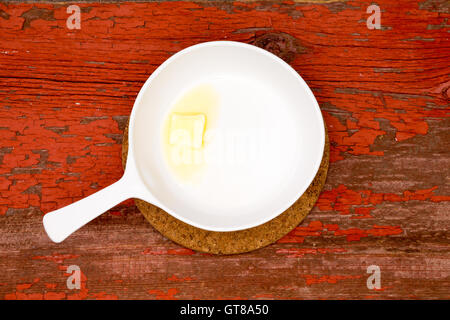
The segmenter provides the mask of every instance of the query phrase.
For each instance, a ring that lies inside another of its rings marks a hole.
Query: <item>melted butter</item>
[[[212,129],[216,126],[218,111],[218,94],[211,85],[204,84],[195,87],[188,91],[177,100],[166,116],[163,127],[163,147],[166,160],[173,174],[180,180],[184,182],[193,182],[201,173],[205,167],[204,154],[208,143],[204,138],[207,131]],[[185,130],[188,134],[181,138],[176,131]],[[199,120],[203,128],[200,139],[198,136]],[[194,129],[190,128],[196,128],[196,134],[192,133]],[[190,139],[186,144],[186,138]]]

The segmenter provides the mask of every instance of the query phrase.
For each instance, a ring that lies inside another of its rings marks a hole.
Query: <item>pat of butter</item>
[[[206,119],[205,115],[201,114],[183,114],[175,113],[171,115],[171,119],[169,137],[169,143],[172,145],[184,146],[188,147],[197,148],[197,149],[202,147],[203,139],[203,134],[205,127]]]

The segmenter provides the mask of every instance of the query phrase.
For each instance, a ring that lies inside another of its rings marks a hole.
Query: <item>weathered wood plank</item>
[[[368,2],[359,1],[326,3],[262,2],[239,2],[95,3],[80,4],[82,11],[81,30],[67,30],[66,25],[66,4],[0,4],[0,299],[63,298],[249,298],[450,298],[449,208],[450,192],[449,73],[450,46],[448,29],[449,7],[445,1],[381,1],[377,2],[382,11],[382,30],[367,30],[366,23]],[[44,233],[41,222],[44,213],[70,203],[112,183],[121,175],[120,153],[122,133],[135,97],[144,81],[158,65],[176,51],[199,42],[221,39],[258,43],[286,58],[310,85],[323,110],[331,142],[331,162],[326,186],[316,206],[303,224],[276,244],[251,253],[235,256],[209,256],[181,248],[154,231],[136,209],[132,201],[127,201],[94,221],[61,244],[52,244]],[[82,290],[67,290],[65,269],[72,264],[79,265],[85,277]],[[366,288],[366,267],[373,264],[380,266],[382,273],[382,289],[375,291]]]

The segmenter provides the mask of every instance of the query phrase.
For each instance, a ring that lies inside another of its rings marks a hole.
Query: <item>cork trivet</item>
[[[159,208],[142,200],[134,199],[137,207],[153,227],[166,237],[183,246],[198,251],[216,254],[236,254],[255,250],[273,243],[288,233],[297,226],[306,216],[312,208],[317,200],[325,182],[329,163],[329,141],[327,133],[323,158],[319,169],[312,183],[301,197],[288,209],[277,217],[259,226],[245,230],[229,232],[221,232],[207,231],[187,224],[173,217]],[[128,150],[128,125],[124,132],[122,148],[122,164],[125,168]]]

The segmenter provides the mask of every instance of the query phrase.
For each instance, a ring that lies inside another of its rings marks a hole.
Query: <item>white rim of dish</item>
[[[297,71],[282,59],[268,51],[253,45],[245,43],[233,41],[211,41],[190,46],[177,52],[162,63],[150,76],[141,88],[137,97],[134,102],[130,117],[129,143],[128,158],[130,154],[130,148],[134,153],[134,131],[133,133],[134,122],[137,106],[141,103],[144,93],[150,85],[153,80],[173,61],[184,55],[196,50],[206,47],[222,46],[239,47],[253,50],[261,54],[268,56],[281,66],[293,74],[300,84],[310,97],[313,103],[316,114],[321,125],[320,145],[321,145],[319,158],[315,162],[314,167],[300,191],[283,206],[271,215],[254,223],[244,225],[238,228],[225,228],[205,226],[183,217],[169,209],[162,203],[161,209],[162,209],[177,219],[182,221],[190,225],[204,230],[220,232],[229,232],[243,230],[259,226],[275,218],[291,207],[304,193],[311,184],[319,169],[323,157],[323,153],[325,146],[325,125],[320,107],[314,95],[309,87]],[[136,168],[140,177],[142,178],[137,165],[133,153],[132,157]],[[147,188],[145,182],[143,182],[145,188]]]

